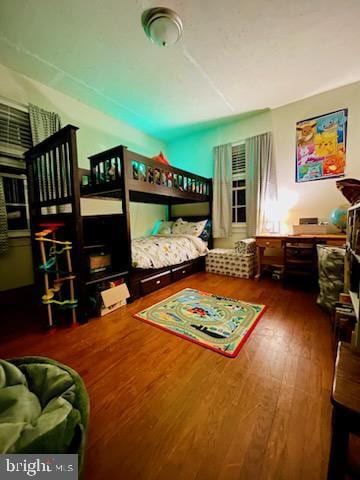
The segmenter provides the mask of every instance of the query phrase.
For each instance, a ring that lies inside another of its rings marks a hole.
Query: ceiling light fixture
[[[159,46],[164,47],[170,46],[176,44],[182,35],[183,29],[182,21],[176,12],[168,8],[162,7],[156,7],[144,11],[142,15],[142,25],[147,36],[152,42]]]

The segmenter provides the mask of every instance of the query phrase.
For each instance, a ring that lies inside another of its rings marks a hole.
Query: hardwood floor
[[[82,375],[90,394],[91,410],[85,478],[91,480],[110,479],[175,480],[321,480],[326,478],[330,436],[330,392],[333,364],[330,321],[316,304],[312,293],[285,289],[277,281],[263,280],[256,282],[203,273],[198,273],[135,302],[110,315],[73,329],[62,329],[48,336],[38,331],[0,345],[1,358],[34,354],[52,357],[71,366]],[[247,301],[266,304],[268,308],[236,359],[228,358],[153,327],[133,318],[132,314],[186,287],[191,287]]]

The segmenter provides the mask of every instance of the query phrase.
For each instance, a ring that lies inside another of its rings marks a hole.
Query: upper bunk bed
[[[30,201],[34,210],[39,214],[42,208],[44,213],[50,213],[50,207],[65,205],[72,205],[66,210],[80,214],[79,197],[108,197],[137,202],[170,205],[203,202],[210,202],[212,195],[212,180],[160,162],[131,151],[121,145],[89,157],[90,163],[90,170],[79,168],[78,163],[76,136],[77,127],[69,124],[26,152],[26,160],[30,191]],[[44,212],[44,207],[48,208],[48,212]]]
[[[87,185],[81,187],[81,196],[97,196],[121,198],[129,191],[129,201],[159,204],[180,204],[198,202],[209,202],[211,197],[211,190],[212,184],[211,179],[206,178],[169,165],[128,150],[125,146],[121,145],[89,157],[90,163],[90,171],[87,176],[84,170]]]

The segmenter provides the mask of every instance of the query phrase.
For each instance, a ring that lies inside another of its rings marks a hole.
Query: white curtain
[[[263,233],[266,224],[268,220],[267,215],[268,215],[269,205],[277,200],[277,190],[275,166],[273,151],[273,143],[271,131],[270,132],[246,139],[246,193],[247,199],[246,203],[247,207],[247,235],[252,236]]]
[[[8,249],[8,235],[7,218],[7,214],[5,202],[5,197],[3,185],[3,179],[0,175],[0,254],[6,253]]]
[[[61,128],[61,123],[60,116],[56,113],[47,111],[33,104],[29,104],[29,111],[31,130],[32,135],[33,145],[36,145],[57,131]]]
[[[226,238],[231,235],[232,221],[232,144],[226,144],[214,147],[214,170],[213,193],[213,238]]]

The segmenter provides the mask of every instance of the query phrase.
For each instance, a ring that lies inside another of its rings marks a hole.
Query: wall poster
[[[345,172],[346,154],[347,109],[343,109],[334,112],[297,122],[296,127],[296,182],[303,182],[336,177],[344,176]]]

